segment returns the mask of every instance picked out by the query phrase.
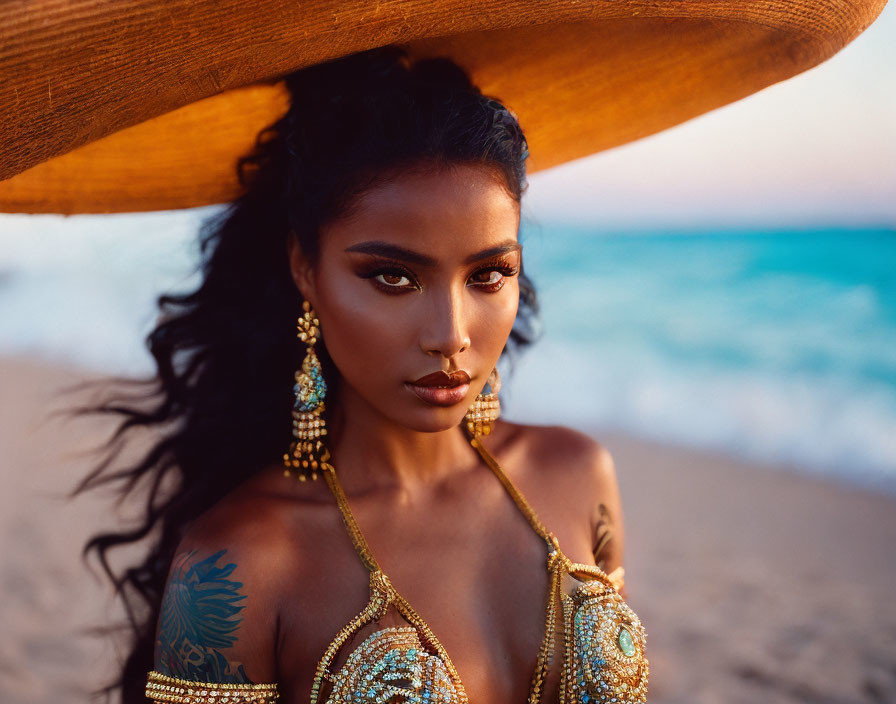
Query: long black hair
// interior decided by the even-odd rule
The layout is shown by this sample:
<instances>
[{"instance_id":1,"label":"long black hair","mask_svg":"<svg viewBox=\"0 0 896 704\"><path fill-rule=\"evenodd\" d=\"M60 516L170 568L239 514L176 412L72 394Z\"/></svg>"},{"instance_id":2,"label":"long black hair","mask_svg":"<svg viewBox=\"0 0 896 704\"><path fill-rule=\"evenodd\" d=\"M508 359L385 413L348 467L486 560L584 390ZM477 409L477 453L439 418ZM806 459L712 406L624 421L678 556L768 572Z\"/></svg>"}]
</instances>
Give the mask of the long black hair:
<instances>
[{"instance_id":1,"label":"long black hair","mask_svg":"<svg viewBox=\"0 0 896 704\"><path fill-rule=\"evenodd\" d=\"M133 642L117 681L99 691L108 695L120 688L123 703L143 703L146 672L152 669L155 632L167 571L186 525L257 471L279 461L290 440L293 373L303 353L293 323L301 313L301 297L291 277L286 252L287 238L296 236L304 252L315 258L322 226L347 213L360 193L403 169L480 163L498 171L508 192L518 203L526 187L527 144L514 114L495 99L482 94L458 65L444 57L412 61L403 49L391 45L307 68L286 77L292 105L281 119L260 133L254 151L239 161L239 175L246 194L201 226L202 281L194 292L159 297L160 319L146 340L158 370L151 379L131 381L129 391L120 388L87 410L119 419L99 464L78 484L73 494L106 485L115 485L121 499L136 496L142 500L140 521L134 529L99 533L86 542L84 555L95 554L126 608ZM531 281L521 271L519 312L505 353L530 343L536 333L537 303ZM143 561L119 572L109 563L109 550L142 541L149 543ZM126 442L146 429L159 430L159 437L135 462L124 459ZM320 355L328 385L339 381L323 346Z\"/></svg>"}]
</instances>

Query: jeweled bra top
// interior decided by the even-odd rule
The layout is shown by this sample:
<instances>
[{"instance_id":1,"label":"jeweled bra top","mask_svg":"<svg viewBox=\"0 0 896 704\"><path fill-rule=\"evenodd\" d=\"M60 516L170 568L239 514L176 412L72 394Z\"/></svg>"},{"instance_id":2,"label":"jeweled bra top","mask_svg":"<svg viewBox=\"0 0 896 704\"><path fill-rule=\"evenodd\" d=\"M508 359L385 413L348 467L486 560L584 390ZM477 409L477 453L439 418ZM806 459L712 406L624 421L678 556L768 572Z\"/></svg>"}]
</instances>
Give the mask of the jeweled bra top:
<instances>
[{"instance_id":1,"label":"jeweled bra top","mask_svg":"<svg viewBox=\"0 0 896 704\"><path fill-rule=\"evenodd\" d=\"M550 585L546 600L545 631L531 680L527 704L541 704L544 695L546 678L555 656L559 654L561 665L557 700L562 704L582 704L606 702L631 703L646 701L649 666L645 655L646 633L639 619L618 594L622 584L621 567L609 575L596 566L571 561L563 553L554 534L546 530L531 507L476 436L470 442L504 486L537 534L546 542ZM447 652L431 629L391 583L377 563L352 514L336 473L325 469L324 476L335 497L356 550L369 573L370 596L366 607L337 633L317 665L310 697L311 704L370 704L376 703L427 704L469 704L464 686ZM278 700L277 684L223 684L187 681L151 671L145 693L151 701L182 704L272 704Z\"/></svg>"}]
</instances>

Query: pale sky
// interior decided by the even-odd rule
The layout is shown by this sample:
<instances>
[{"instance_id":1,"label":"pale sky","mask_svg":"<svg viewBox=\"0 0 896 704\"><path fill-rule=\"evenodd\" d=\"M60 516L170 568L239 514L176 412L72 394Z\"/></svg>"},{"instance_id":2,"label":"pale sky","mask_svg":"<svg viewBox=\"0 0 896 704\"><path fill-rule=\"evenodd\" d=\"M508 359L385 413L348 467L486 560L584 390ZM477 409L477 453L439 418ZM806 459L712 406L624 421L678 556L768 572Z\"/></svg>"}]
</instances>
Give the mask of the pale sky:
<instances>
[{"instance_id":1,"label":"pale sky","mask_svg":"<svg viewBox=\"0 0 896 704\"><path fill-rule=\"evenodd\" d=\"M883 10L877 21L842 51L819 66L740 101L643 140L533 175L527 195L529 213L541 222L568 221L612 225L772 225L862 224L896 226L896 6L892 3Z\"/></svg>"}]
</instances>

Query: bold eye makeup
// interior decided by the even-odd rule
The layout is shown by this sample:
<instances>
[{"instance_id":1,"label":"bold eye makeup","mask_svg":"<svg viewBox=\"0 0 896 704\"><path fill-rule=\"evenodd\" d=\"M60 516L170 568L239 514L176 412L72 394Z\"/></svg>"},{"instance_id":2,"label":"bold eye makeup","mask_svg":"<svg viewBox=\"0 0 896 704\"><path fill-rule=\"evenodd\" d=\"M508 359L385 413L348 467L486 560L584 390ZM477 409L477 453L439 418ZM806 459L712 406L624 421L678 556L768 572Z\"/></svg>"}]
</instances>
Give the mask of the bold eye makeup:
<instances>
[{"instance_id":1,"label":"bold eye makeup","mask_svg":"<svg viewBox=\"0 0 896 704\"><path fill-rule=\"evenodd\" d=\"M484 264L479 267L468 279L473 285L482 290L489 292L495 292L501 289L506 282L506 278L513 276L519 273L519 266L515 264L508 258L504 257L500 257Z\"/></svg>"},{"instance_id":2,"label":"bold eye makeup","mask_svg":"<svg viewBox=\"0 0 896 704\"><path fill-rule=\"evenodd\" d=\"M397 262L384 258L374 257L358 266L357 272L358 276L365 279L370 279L374 286L385 293L394 294L421 289L412 272Z\"/></svg>"},{"instance_id":3,"label":"bold eye makeup","mask_svg":"<svg viewBox=\"0 0 896 704\"><path fill-rule=\"evenodd\" d=\"M357 274L360 278L369 279L376 288L388 294L398 294L422 289L413 273L403 265L391 259L373 257L357 266ZM519 273L519 266L506 257L499 257L478 266L468 278L468 283L478 289L488 292L496 292L504 286L507 277L513 276Z\"/></svg>"}]
</instances>

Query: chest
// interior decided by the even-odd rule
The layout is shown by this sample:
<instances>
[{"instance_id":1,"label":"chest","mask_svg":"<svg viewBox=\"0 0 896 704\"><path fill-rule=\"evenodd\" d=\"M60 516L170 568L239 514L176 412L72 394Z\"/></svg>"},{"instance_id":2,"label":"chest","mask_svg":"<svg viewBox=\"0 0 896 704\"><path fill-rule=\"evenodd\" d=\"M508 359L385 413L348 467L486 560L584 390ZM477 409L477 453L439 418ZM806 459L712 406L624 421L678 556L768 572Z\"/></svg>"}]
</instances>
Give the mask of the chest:
<instances>
[{"instance_id":1,"label":"chest","mask_svg":"<svg viewBox=\"0 0 896 704\"><path fill-rule=\"evenodd\" d=\"M430 628L447 652L471 701L525 702L536 657L544 635L545 603L550 580L546 565L547 547L500 486L485 483L466 492L433 497L432 503L388 507L363 500L352 503L353 512L379 565L399 593ZM284 702L306 702L314 679L316 665L339 631L363 611L370 595L369 574L360 561L342 521L317 535L306 536L316 544L304 574L297 577L295 599L282 611L280 679ZM557 512L552 525L561 540L587 555L589 528L583 516L568 510L564 521ZM380 625L407 625L393 611ZM342 651L349 654L368 632L362 630ZM546 516L553 513L545 501L541 510Z\"/></svg>"}]
</instances>

